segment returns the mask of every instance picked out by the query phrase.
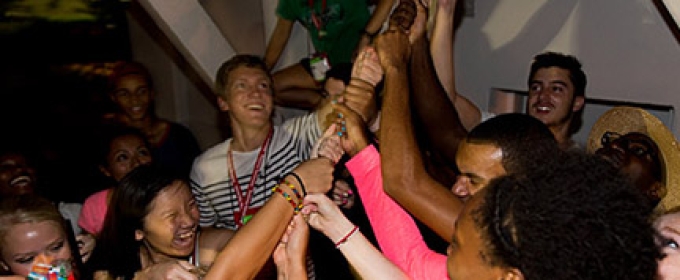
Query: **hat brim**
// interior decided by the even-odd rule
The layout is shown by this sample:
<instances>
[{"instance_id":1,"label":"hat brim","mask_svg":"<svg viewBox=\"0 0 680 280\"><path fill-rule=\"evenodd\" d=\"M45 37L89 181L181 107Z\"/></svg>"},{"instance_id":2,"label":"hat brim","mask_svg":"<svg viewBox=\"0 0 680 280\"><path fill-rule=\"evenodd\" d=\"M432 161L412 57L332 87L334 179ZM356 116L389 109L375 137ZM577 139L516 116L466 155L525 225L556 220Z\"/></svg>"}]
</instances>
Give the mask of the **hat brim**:
<instances>
[{"instance_id":1,"label":"hat brim","mask_svg":"<svg viewBox=\"0 0 680 280\"><path fill-rule=\"evenodd\" d=\"M666 195L663 197L655 210L664 212L676 207L680 206L680 176L677 176L676 171L680 165L680 148L676 139L672 132L656 117L645 110L640 108L625 106L619 106L611 109L603 114L592 127L587 143L587 148L588 152L593 153L597 150L602 147L601 138L606 131L615 132L622 135L633 132L641 133L650 137L657 145L661 154L661 159L664 170L664 183L666 187Z\"/></svg>"}]
</instances>

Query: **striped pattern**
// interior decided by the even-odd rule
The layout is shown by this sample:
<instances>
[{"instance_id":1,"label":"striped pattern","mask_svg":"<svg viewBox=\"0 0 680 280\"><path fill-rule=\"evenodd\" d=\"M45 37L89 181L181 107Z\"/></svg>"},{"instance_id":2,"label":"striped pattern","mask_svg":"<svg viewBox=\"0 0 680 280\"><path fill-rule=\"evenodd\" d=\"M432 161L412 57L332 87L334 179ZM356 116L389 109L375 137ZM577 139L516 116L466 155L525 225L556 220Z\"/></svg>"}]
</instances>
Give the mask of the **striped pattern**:
<instances>
[{"instance_id":1,"label":"striped pattern","mask_svg":"<svg viewBox=\"0 0 680 280\"><path fill-rule=\"evenodd\" d=\"M199 206L201 226L212 226L236 230L239 226L235 223L233 213L238 210L238 201L229 177L227 151L232 139L228 139L204 152L195 160L191 175L191 187ZM272 194L271 190L276 184L279 177L291 171L300 163L309 158L313 144L321 135L316 113L312 113L301 117L290 119L280 126L275 126L272 141L267 151L255 185L253 196L249 208L261 207ZM259 151L259 148L253 151L245 152L233 152L233 158L239 183L244 198Z\"/></svg>"}]
</instances>

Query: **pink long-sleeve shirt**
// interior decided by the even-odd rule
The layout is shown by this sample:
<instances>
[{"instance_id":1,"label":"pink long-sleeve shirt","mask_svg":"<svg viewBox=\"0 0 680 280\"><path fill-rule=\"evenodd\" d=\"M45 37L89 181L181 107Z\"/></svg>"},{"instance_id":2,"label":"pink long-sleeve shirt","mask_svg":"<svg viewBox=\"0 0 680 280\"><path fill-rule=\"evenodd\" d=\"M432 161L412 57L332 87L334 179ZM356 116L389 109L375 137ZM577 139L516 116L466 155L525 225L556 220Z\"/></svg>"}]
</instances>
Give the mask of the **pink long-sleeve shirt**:
<instances>
[{"instance_id":1,"label":"pink long-sleeve shirt","mask_svg":"<svg viewBox=\"0 0 680 280\"><path fill-rule=\"evenodd\" d=\"M448 279L446 260L446 256L430 250L423 238L414 220L406 211L384 192L380 156L373 145L367 147L353 157L346 165L348 169L353 176L361 199L379 245L384 255L401 269L412 279Z\"/></svg>"}]
</instances>

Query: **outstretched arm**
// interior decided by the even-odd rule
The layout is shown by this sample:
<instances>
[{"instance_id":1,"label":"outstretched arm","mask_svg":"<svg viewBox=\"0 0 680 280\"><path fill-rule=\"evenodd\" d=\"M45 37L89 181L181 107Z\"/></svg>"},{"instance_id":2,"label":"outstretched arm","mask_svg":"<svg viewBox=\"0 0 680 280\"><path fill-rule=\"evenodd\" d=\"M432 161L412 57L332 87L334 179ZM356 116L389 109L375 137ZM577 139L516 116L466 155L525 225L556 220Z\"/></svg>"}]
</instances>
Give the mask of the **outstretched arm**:
<instances>
[{"instance_id":1,"label":"outstretched arm","mask_svg":"<svg viewBox=\"0 0 680 280\"><path fill-rule=\"evenodd\" d=\"M392 263L379 251L369 242L356 226L351 223L342 213L338 207L326 196L322 194L314 194L306 197L305 202L307 205L305 210L309 212L309 224L326 235L335 244L362 279L408 279L405 273Z\"/></svg>"},{"instance_id":2,"label":"outstretched arm","mask_svg":"<svg viewBox=\"0 0 680 280\"><path fill-rule=\"evenodd\" d=\"M294 210L290 201L277 192L271 197L252 219L244 226L239 229L226 246L217 256L215 261L204 279L223 279L228 274L230 279L252 279L259 271L273 252L294 214ZM300 176L309 193L325 193L330 189L332 181L333 164L327 158L320 158L303 162L293 171ZM298 193L302 194L300 182L289 174L284 180L294 185ZM279 186L296 202L296 196L288 186Z\"/></svg>"},{"instance_id":3,"label":"outstretched arm","mask_svg":"<svg viewBox=\"0 0 680 280\"><path fill-rule=\"evenodd\" d=\"M437 75L450 100L454 105L460 116L463 125L468 131L481 122L481 113L478 107L464 96L459 94L456 89L455 76L454 46L455 30L454 22L455 20L457 0L437 0L437 11L435 15L435 23L431 38L430 52L431 51Z\"/></svg>"},{"instance_id":4,"label":"outstretched arm","mask_svg":"<svg viewBox=\"0 0 680 280\"><path fill-rule=\"evenodd\" d=\"M445 187L441 185L430 177L425 170L421 153L416 143L412 121L409 100L409 90L407 64L409 43L405 34L398 32L386 32L377 38L376 45L385 73L385 94L383 98L380 138L382 166L382 172L385 186L395 200L446 240L450 240L453 233L454 224L462 207L462 203ZM398 189L403 190L391 193L389 191Z\"/></svg>"}]
</instances>

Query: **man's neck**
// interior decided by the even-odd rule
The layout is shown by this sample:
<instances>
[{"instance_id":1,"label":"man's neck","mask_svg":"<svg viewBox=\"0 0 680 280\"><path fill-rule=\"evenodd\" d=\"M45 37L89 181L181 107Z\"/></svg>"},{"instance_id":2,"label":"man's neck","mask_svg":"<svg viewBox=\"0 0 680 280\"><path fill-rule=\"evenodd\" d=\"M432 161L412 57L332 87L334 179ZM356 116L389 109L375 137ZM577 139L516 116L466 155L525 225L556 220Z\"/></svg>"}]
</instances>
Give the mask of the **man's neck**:
<instances>
[{"instance_id":1,"label":"man's neck","mask_svg":"<svg viewBox=\"0 0 680 280\"><path fill-rule=\"evenodd\" d=\"M254 150L262 146L269 133L271 127L272 127L271 123L261 127L253 128L233 127L233 135L231 144L231 148L235 151L245 152Z\"/></svg>"},{"instance_id":2,"label":"man's neck","mask_svg":"<svg viewBox=\"0 0 680 280\"><path fill-rule=\"evenodd\" d=\"M569 132L569 122L566 123L561 125L557 125L551 126L549 128L553 134L561 150L566 150L570 148L574 145L574 141L571 139L571 135Z\"/></svg>"}]
</instances>

